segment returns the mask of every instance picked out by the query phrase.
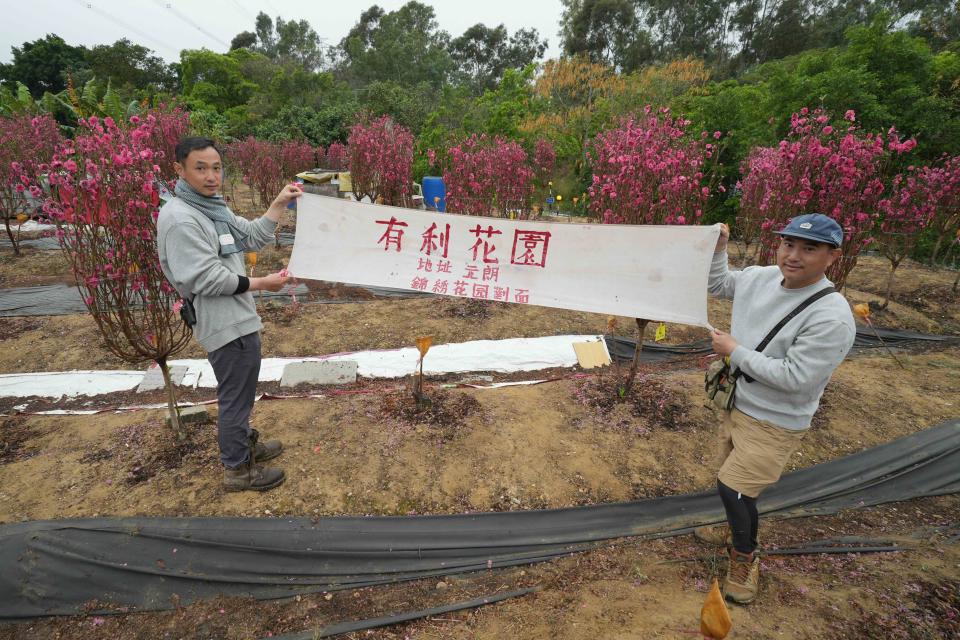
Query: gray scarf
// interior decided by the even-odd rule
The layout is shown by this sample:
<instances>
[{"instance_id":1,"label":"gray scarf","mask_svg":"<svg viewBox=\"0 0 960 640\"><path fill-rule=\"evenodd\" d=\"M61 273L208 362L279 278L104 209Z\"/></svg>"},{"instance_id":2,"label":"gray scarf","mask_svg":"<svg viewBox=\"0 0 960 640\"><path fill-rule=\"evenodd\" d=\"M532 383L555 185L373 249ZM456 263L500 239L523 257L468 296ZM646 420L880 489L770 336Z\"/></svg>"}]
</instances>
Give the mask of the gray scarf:
<instances>
[{"instance_id":1,"label":"gray scarf","mask_svg":"<svg viewBox=\"0 0 960 640\"><path fill-rule=\"evenodd\" d=\"M235 225L235 215L226 204L224 198L219 195L210 197L202 194L197 191L181 178L177 182L174 191L175 195L202 213L214 223L217 234L221 236L230 235L234 240L233 244L220 244L220 255L226 255L246 251L246 243L247 235Z\"/></svg>"}]
</instances>

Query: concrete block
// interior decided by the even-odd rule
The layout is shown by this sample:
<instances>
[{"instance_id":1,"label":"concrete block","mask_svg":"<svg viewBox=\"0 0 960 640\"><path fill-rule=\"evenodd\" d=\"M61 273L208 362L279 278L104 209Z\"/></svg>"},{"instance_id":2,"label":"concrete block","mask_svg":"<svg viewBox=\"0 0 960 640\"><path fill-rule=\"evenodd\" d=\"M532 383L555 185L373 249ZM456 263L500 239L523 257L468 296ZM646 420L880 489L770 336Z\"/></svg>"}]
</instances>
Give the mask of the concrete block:
<instances>
[{"instance_id":1,"label":"concrete block","mask_svg":"<svg viewBox=\"0 0 960 640\"><path fill-rule=\"evenodd\" d=\"M164 382L162 372L159 366L151 366L146 371L143 379L137 389L138 393L146 391L158 390L164 388ZM188 370L188 366L178 366L170 366L170 372L171 380L175 386L180 384Z\"/></svg>"},{"instance_id":2,"label":"concrete block","mask_svg":"<svg viewBox=\"0 0 960 640\"><path fill-rule=\"evenodd\" d=\"M283 372L280 384L281 387L293 387L300 384L327 385L348 384L356 381L358 365L356 361L307 361L309 362L292 363L285 366Z\"/></svg>"},{"instance_id":3,"label":"concrete block","mask_svg":"<svg viewBox=\"0 0 960 640\"><path fill-rule=\"evenodd\" d=\"M200 424L210 422L211 417L205 406L189 406L180 408L179 412L181 424ZM166 417L166 423L168 427L172 426L169 414Z\"/></svg>"}]
</instances>

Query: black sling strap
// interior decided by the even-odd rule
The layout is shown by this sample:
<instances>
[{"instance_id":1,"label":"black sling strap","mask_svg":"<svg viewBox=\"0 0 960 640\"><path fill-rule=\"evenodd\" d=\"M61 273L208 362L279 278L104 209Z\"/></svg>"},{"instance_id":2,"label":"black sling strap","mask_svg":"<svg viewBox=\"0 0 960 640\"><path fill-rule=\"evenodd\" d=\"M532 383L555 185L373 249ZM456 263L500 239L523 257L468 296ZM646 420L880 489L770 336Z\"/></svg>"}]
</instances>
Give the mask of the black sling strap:
<instances>
[{"instance_id":1,"label":"black sling strap","mask_svg":"<svg viewBox=\"0 0 960 640\"><path fill-rule=\"evenodd\" d=\"M785 325L812 304L821 298L836 292L835 288L831 286L816 292L806 299L771 329L755 350L762 353L769 343ZM749 375L738 370L744 381L748 383L755 381Z\"/></svg>"}]
</instances>

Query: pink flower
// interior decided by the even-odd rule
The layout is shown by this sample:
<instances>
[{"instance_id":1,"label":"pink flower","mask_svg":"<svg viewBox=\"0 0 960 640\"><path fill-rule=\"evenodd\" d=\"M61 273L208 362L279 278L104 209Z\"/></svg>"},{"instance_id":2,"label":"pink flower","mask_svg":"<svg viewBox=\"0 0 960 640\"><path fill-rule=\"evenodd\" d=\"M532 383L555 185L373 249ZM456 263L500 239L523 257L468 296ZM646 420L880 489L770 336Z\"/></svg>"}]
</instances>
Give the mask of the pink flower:
<instances>
[{"instance_id":1,"label":"pink flower","mask_svg":"<svg viewBox=\"0 0 960 640\"><path fill-rule=\"evenodd\" d=\"M844 119L848 121L853 122L856 118L854 110L847 110L844 115Z\"/></svg>"}]
</instances>

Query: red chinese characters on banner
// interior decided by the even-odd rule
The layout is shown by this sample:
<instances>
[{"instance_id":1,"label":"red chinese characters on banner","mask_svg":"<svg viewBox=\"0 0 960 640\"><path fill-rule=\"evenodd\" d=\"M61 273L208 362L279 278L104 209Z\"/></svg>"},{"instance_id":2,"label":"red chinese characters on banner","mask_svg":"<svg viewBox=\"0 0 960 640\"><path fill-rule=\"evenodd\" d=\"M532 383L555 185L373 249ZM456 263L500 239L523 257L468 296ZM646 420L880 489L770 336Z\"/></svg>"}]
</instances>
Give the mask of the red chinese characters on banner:
<instances>
[{"instance_id":1,"label":"red chinese characters on banner","mask_svg":"<svg viewBox=\"0 0 960 640\"><path fill-rule=\"evenodd\" d=\"M392 215L389 221L383 220L377 220L376 224L384 224L388 227L380 238L377 243L384 243L384 251L388 251L391 245L394 244L398 253L401 249L401 242L404 231L401 227L406 227L409 225L405 222L399 221Z\"/></svg>"},{"instance_id":2,"label":"red chinese characters on banner","mask_svg":"<svg viewBox=\"0 0 960 640\"><path fill-rule=\"evenodd\" d=\"M483 252L482 259L483 263L499 263L498 258L491 256L497 247L492 241L492 236L502 234L502 232L494 229L491 224L484 230L479 224L474 228L469 231L476 236L477 240L471 248L473 260L476 261L481 247Z\"/></svg>"},{"instance_id":3,"label":"red chinese characters on banner","mask_svg":"<svg viewBox=\"0 0 960 640\"><path fill-rule=\"evenodd\" d=\"M444 232L437 233L438 227L436 223L432 223L430 227L422 234L423 242L419 251L429 256L434 252L439 250L441 257L447 258L448 256L450 233L450 224L446 224Z\"/></svg>"},{"instance_id":4,"label":"red chinese characters on banner","mask_svg":"<svg viewBox=\"0 0 960 640\"><path fill-rule=\"evenodd\" d=\"M534 231L517 229L514 234L514 239L511 257L511 264L526 266L545 267L549 241L551 233L547 231Z\"/></svg>"},{"instance_id":5,"label":"red chinese characters on banner","mask_svg":"<svg viewBox=\"0 0 960 640\"><path fill-rule=\"evenodd\" d=\"M435 221L421 235L422 241L416 267L417 274L411 279L409 287L414 290L443 295L452 295L477 299L526 304L530 299L529 289L514 289L499 283L500 273L499 259L494 255L496 248L493 237L504 233L490 225L483 227L479 224L468 231L477 239L469 249L473 261L481 264L465 264L460 279L452 280L453 262L449 258L451 224L438 225ZM551 232L516 229L514 235L510 264L545 268ZM387 225L377 244L383 244L383 250L388 251L392 248L398 252L402 252L402 238L408 223L391 216L390 220L376 220L376 224ZM426 274L438 274L436 279L427 278ZM449 274L445 280L441 274Z\"/></svg>"}]
</instances>

